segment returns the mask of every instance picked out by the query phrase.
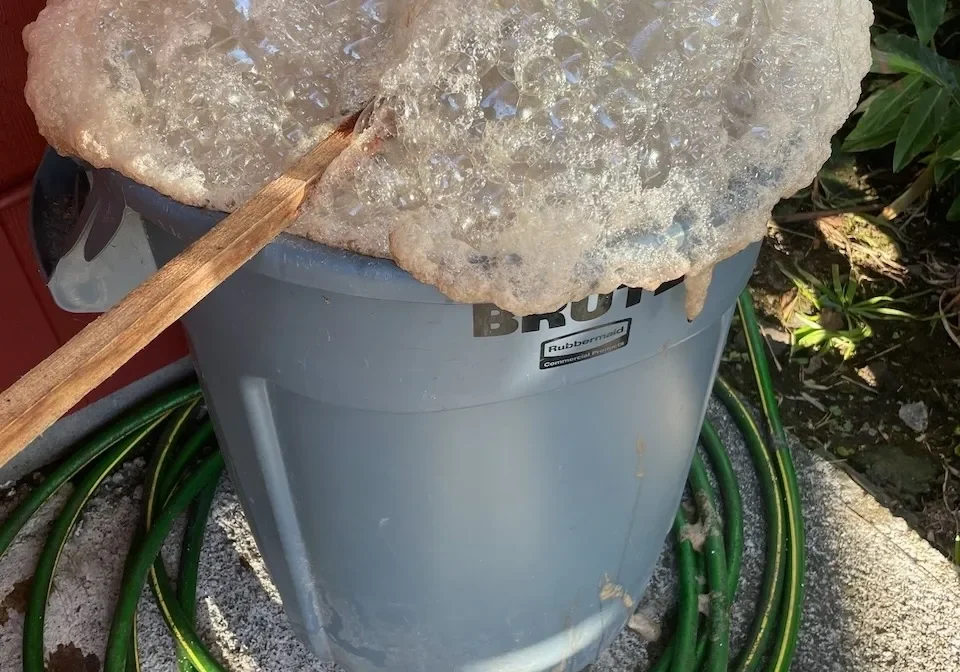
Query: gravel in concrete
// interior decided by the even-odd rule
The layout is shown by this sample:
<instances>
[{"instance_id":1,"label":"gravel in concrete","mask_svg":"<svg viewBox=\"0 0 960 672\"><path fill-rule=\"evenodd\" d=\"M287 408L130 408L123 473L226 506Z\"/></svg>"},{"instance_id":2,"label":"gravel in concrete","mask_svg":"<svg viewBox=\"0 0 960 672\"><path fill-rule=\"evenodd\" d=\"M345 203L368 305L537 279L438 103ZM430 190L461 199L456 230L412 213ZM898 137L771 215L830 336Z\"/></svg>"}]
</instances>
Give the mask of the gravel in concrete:
<instances>
[{"instance_id":1,"label":"gravel in concrete","mask_svg":"<svg viewBox=\"0 0 960 672\"><path fill-rule=\"evenodd\" d=\"M960 656L960 580L952 565L902 521L889 513L837 468L801 447L795 450L806 519L808 564L806 606L794 670L805 672L880 670L914 672L956 669ZM315 661L287 627L279 597L266 572L230 484L222 482L215 502L202 557L198 622L201 633L216 655L234 672L286 670L336 672L337 666ZM46 631L46 650L55 656L75 655L77 671L98 670L126 550L138 511L143 460L126 465L91 502L79 529L66 547L50 598ZM3 670L20 670L23 596L49 525L67 493L61 493L24 531L0 563L0 659ZM752 466L735 429L717 405L709 410L729 450L740 480L745 507L746 546L738 599L733 616L733 650L745 639L759 587L764 547L762 508ZM174 672L174 646L151 599L144 597L139 616L140 653L145 672ZM663 646L665 635L650 644L633 631L625 631L593 667L594 672L623 672L648 669L647 650L655 655ZM638 608L647 637L655 634L673 604L672 548L667 543L659 569ZM6 515L26 491L0 492L0 517ZM177 548L165 549L172 566Z\"/></svg>"},{"instance_id":2,"label":"gravel in concrete","mask_svg":"<svg viewBox=\"0 0 960 672\"><path fill-rule=\"evenodd\" d=\"M940 672L960 666L960 578L955 567L902 520L889 512L838 468L800 446L794 446L794 458L800 483L807 538L806 601L796 657L792 669L798 672L835 672L887 670L899 672ZM737 651L745 638L759 590L764 550L762 503L749 456L736 428L715 401L709 411L728 449L740 482L745 511L745 552L737 602L733 614L732 650ZM633 632L625 631L593 667L594 672L620 672L647 669L647 649L658 651L663 642L649 644ZM656 573L640 610L652 599L654 611L666 601L672 602L672 555L666 550L661 569Z\"/></svg>"}]
</instances>

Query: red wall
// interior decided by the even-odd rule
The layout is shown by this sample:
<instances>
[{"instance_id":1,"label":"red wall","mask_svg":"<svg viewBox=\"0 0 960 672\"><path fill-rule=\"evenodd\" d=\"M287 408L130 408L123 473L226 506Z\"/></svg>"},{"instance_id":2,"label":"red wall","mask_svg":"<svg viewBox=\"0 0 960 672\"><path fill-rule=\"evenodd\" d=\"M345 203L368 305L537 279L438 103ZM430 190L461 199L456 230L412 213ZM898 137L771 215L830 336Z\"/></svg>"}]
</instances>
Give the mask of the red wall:
<instances>
[{"instance_id":1,"label":"red wall","mask_svg":"<svg viewBox=\"0 0 960 672\"><path fill-rule=\"evenodd\" d=\"M38 133L31 113L23 98L26 75L26 56L20 35L23 27L33 20L45 4L45 0L0 0L0 100L2 119L0 126L0 389L5 389L91 321L95 316L70 314L59 309L51 299L36 266L28 236L27 219L30 180L46 145ZM186 355L186 340L178 324L163 334L99 389L87 397L81 406L120 388Z\"/></svg>"}]
</instances>

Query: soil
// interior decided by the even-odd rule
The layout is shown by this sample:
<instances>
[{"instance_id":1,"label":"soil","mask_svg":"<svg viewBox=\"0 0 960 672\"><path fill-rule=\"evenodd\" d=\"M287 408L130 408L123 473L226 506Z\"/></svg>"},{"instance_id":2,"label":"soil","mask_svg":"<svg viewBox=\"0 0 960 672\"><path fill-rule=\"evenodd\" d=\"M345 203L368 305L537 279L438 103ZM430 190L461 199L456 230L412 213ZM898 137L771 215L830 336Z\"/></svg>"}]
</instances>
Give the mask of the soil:
<instances>
[{"instance_id":1,"label":"soil","mask_svg":"<svg viewBox=\"0 0 960 672\"><path fill-rule=\"evenodd\" d=\"M15 582L13 587L0 603L0 626L6 625L9 620L11 611L25 613L32 580L27 578L26 580Z\"/></svg>"},{"instance_id":2,"label":"soil","mask_svg":"<svg viewBox=\"0 0 960 672\"><path fill-rule=\"evenodd\" d=\"M769 347L768 354L785 424L808 447L825 451L946 555L953 558L955 537L960 531L960 347L950 339L940 318L938 303L942 293L949 299L960 283L960 228L945 221L935 194L925 207L891 227L878 218L847 215L815 217L791 212L799 202L784 203L778 220L791 223L772 226L750 285ZM868 320L873 331L847 360L836 348L824 347L819 353L791 348L789 334L801 325L795 315L817 313L782 269L797 275L797 266L830 285L835 264L843 279L853 270L864 279L857 299L878 296L906 297L921 292L896 308L911 313L916 319ZM753 392L755 385L739 324L735 324L721 370L744 392ZM823 311L820 322L843 329L844 316Z\"/></svg>"},{"instance_id":3,"label":"soil","mask_svg":"<svg viewBox=\"0 0 960 672\"><path fill-rule=\"evenodd\" d=\"M57 649L50 655L47 665L47 672L98 672L101 668L99 659L93 654L85 654L78 647L71 643L67 645L58 645Z\"/></svg>"},{"instance_id":4,"label":"soil","mask_svg":"<svg viewBox=\"0 0 960 672\"><path fill-rule=\"evenodd\" d=\"M916 160L899 172L893 171L893 145L863 153L843 154L841 141L859 120L855 115L835 138L833 155L812 186L778 206L750 286L774 363L771 368L786 426L810 449L824 452L951 559L960 530L960 318L955 313L960 312L960 224L945 219L953 199L960 193L960 173L927 190L923 162ZM832 287L835 267L842 284L850 275L859 279L854 301L871 299L912 316L866 316L871 333L857 342L855 350L844 355L834 344L812 349L795 347L804 314L835 330L849 327L850 311L817 308L788 275L813 277ZM745 392L756 390L743 337L735 323L722 370ZM906 0L874 0L876 30L915 34ZM937 34L936 49L942 57L960 61L960 13L948 12ZM865 94L892 80L872 74L864 83ZM876 296L904 299L895 304Z\"/></svg>"}]
</instances>

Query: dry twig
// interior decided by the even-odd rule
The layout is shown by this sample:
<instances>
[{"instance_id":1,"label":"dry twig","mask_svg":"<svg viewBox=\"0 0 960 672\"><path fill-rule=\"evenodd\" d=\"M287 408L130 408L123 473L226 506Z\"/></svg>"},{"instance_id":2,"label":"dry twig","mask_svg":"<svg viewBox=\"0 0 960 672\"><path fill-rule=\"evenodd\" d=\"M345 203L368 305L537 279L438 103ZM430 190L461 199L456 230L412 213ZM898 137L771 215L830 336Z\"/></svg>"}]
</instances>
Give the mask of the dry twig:
<instances>
[{"instance_id":1,"label":"dry twig","mask_svg":"<svg viewBox=\"0 0 960 672\"><path fill-rule=\"evenodd\" d=\"M814 221L826 217L837 216L847 214L869 214L883 211L885 207L881 204L866 204L857 207L812 211L779 216L773 218L775 223L780 224L800 223Z\"/></svg>"},{"instance_id":2,"label":"dry twig","mask_svg":"<svg viewBox=\"0 0 960 672\"><path fill-rule=\"evenodd\" d=\"M946 332L953 342L960 348L960 328L953 325L948 317L949 314L960 306L960 288L955 288L941 293L939 300L939 304L940 318ZM949 294L955 294L947 303L946 299Z\"/></svg>"}]
</instances>

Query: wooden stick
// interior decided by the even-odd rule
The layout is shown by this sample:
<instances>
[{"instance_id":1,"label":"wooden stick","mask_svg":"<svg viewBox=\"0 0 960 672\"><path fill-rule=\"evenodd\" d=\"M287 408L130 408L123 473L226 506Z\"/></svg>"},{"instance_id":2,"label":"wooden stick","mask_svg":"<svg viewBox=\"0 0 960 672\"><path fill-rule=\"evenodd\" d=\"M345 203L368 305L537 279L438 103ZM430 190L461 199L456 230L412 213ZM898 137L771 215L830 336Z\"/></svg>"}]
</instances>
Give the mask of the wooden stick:
<instances>
[{"instance_id":1,"label":"wooden stick","mask_svg":"<svg viewBox=\"0 0 960 672\"><path fill-rule=\"evenodd\" d=\"M0 468L17 455L33 440L177 320L287 228L308 195L310 188L350 143L357 115L353 115L293 166L135 289L113 308L90 324L0 396Z\"/></svg>"}]
</instances>

